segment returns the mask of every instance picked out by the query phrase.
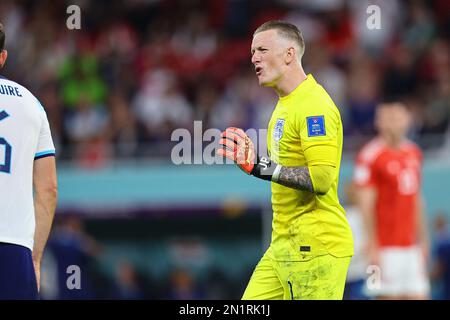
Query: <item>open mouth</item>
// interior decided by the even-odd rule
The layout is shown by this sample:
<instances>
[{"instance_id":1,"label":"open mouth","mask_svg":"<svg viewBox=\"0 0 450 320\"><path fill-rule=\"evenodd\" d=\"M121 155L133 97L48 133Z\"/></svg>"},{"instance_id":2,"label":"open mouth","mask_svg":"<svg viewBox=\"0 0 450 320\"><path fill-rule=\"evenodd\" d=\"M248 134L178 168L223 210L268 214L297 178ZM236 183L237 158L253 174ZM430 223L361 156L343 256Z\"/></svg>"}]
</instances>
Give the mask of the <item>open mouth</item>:
<instances>
[{"instance_id":1,"label":"open mouth","mask_svg":"<svg viewBox=\"0 0 450 320\"><path fill-rule=\"evenodd\" d=\"M260 76L262 73L262 67L258 66L256 68L255 66L255 71L257 76Z\"/></svg>"}]
</instances>

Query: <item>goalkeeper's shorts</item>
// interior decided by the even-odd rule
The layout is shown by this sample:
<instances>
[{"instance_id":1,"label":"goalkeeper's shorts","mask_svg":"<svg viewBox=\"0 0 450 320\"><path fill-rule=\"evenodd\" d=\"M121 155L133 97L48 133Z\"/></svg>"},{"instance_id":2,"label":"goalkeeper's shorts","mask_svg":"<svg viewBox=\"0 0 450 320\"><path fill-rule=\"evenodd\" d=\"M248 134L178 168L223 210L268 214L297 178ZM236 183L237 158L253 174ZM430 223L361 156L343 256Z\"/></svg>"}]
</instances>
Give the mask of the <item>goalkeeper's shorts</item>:
<instances>
[{"instance_id":1,"label":"goalkeeper's shorts","mask_svg":"<svg viewBox=\"0 0 450 320\"><path fill-rule=\"evenodd\" d=\"M314 257L307 261L276 261L269 258L267 251L256 267L245 291L241 299L246 300L342 300L345 286L347 271L350 263L351 257L335 257L331 255L325 255Z\"/></svg>"}]
</instances>

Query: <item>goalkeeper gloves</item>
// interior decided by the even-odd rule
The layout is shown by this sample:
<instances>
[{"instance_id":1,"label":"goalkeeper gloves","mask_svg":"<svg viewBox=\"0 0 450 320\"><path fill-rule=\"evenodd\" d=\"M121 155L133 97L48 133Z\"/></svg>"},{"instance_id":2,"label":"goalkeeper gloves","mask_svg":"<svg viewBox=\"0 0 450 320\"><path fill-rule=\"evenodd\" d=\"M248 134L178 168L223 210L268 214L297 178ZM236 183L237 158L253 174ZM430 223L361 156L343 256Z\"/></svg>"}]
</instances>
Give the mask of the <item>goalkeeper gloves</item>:
<instances>
[{"instance_id":1,"label":"goalkeeper gloves","mask_svg":"<svg viewBox=\"0 0 450 320\"><path fill-rule=\"evenodd\" d=\"M264 180L275 181L281 167L279 166L268 157L263 156L259 156L256 152L253 142L242 129L231 127L222 132L219 142L219 147L217 151L218 155L223 156L234 161L240 169L249 174Z\"/></svg>"}]
</instances>

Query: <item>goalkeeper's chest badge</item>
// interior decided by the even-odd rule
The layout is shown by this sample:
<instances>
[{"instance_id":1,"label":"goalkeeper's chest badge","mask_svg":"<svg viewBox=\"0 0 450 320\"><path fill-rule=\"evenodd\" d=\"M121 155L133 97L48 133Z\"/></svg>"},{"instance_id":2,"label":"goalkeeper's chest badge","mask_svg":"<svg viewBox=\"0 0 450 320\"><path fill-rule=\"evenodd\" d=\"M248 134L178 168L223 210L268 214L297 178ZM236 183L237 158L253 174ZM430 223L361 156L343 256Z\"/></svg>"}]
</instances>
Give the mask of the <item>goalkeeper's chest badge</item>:
<instances>
[{"instance_id":1,"label":"goalkeeper's chest badge","mask_svg":"<svg viewBox=\"0 0 450 320\"><path fill-rule=\"evenodd\" d=\"M280 141L283 135L283 131L285 120L286 119L282 119L278 118L275 124L273 131L273 138L276 142Z\"/></svg>"}]
</instances>

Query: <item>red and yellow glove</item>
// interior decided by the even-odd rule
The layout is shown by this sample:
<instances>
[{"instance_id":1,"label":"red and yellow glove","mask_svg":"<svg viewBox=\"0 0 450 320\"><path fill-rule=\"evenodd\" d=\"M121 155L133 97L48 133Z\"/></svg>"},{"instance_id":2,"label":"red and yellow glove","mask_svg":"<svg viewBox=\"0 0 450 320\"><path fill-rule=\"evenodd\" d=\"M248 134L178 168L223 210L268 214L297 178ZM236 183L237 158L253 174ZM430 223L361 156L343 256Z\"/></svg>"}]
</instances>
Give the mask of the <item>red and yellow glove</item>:
<instances>
[{"instance_id":1,"label":"red and yellow glove","mask_svg":"<svg viewBox=\"0 0 450 320\"><path fill-rule=\"evenodd\" d=\"M238 128L231 127L222 132L219 142L219 147L217 151L218 155L223 156L234 161L238 166L241 169L248 174L252 175L265 180L272 180L272 176L274 171L277 166L275 162L271 161L269 157L261 157L257 155L253 142L243 130Z\"/></svg>"},{"instance_id":2,"label":"red and yellow glove","mask_svg":"<svg viewBox=\"0 0 450 320\"><path fill-rule=\"evenodd\" d=\"M239 167L241 169L248 174L251 174L255 164L255 157L256 159L255 149L253 143L243 130L238 128L230 127L225 130L221 135L221 139L219 141L219 149L217 150L217 154L225 157L234 161Z\"/></svg>"}]
</instances>

